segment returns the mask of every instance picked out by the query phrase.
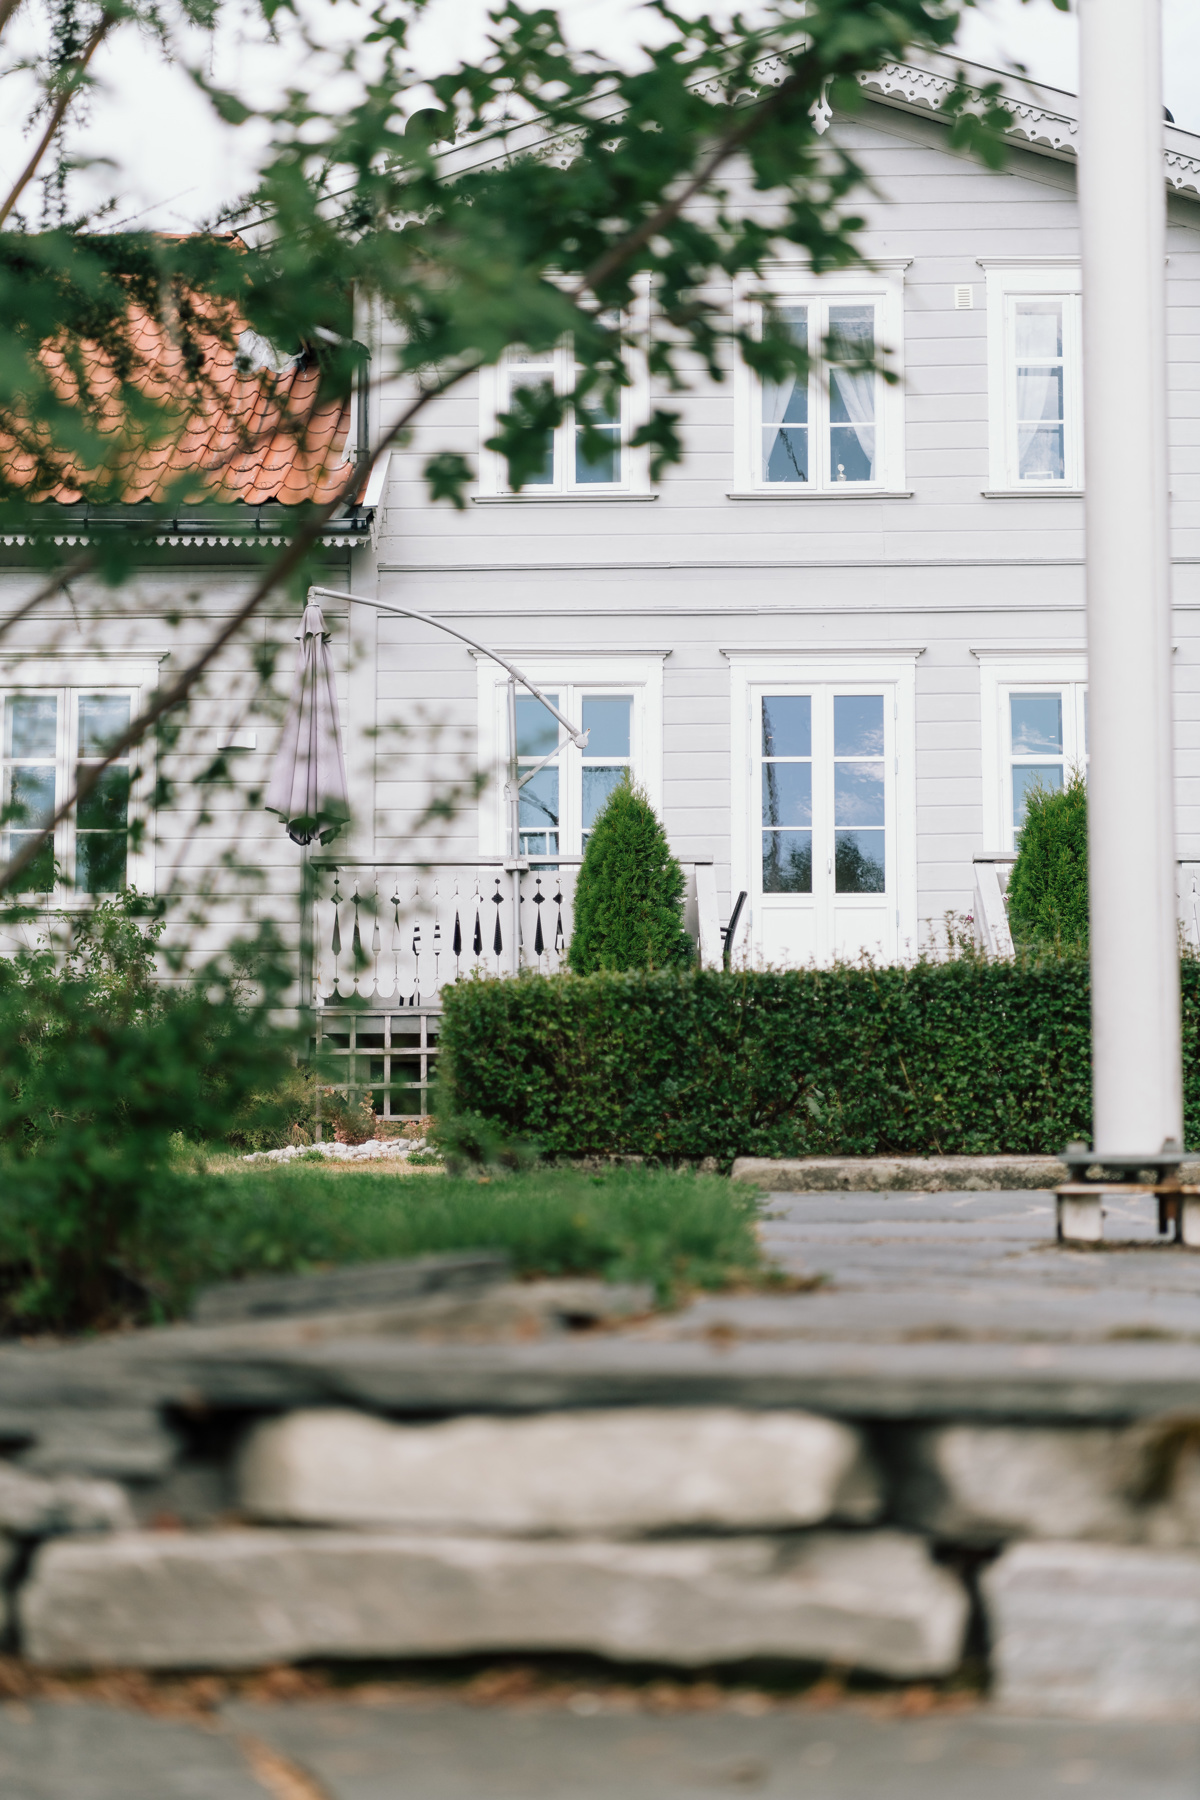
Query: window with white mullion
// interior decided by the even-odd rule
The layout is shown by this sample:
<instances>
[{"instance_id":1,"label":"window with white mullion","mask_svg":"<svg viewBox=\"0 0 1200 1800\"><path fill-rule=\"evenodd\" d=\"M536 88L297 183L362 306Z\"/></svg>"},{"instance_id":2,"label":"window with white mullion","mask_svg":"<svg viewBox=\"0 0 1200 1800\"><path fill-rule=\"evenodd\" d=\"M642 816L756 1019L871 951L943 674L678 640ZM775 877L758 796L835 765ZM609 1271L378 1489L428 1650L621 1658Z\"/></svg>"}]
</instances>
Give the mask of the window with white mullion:
<instances>
[{"instance_id":1,"label":"window with white mullion","mask_svg":"<svg viewBox=\"0 0 1200 1800\"><path fill-rule=\"evenodd\" d=\"M54 691L9 692L2 697L3 791L4 816L0 844L5 862L20 852L53 817L59 803L95 768L99 774L70 817L58 823L53 838L40 846L23 879L22 893L49 894L60 884L88 894L116 893L127 885L133 772L128 753L99 768L111 744L125 731L132 715L133 696L126 692L62 689Z\"/></svg>"},{"instance_id":2,"label":"window with white mullion","mask_svg":"<svg viewBox=\"0 0 1200 1800\"><path fill-rule=\"evenodd\" d=\"M1082 487L1082 394L1081 301L1078 291L1052 285L1045 270L1034 281L1023 271L991 271L998 284L995 303L1003 310L1003 467L994 469L993 479L1010 490L1073 490Z\"/></svg>"},{"instance_id":3,"label":"window with white mullion","mask_svg":"<svg viewBox=\"0 0 1200 1800\"><path fill-rule=\"evenodd\" d=\"M582 854L596 820L615 787L628 777L638 779L635 695L632 691L561 683L544 690L549 700L589 735L583 751L564 738L559 722L533 695L517 693L516 706L518 775L529 774L519 793L520 854L535 857ZM507 697L505 687L496 687L501 744L507 736ZM533 774L537 764L550 755L553 759Z\"/></svg>"},{"instance_id":4,"label":"window with white mullion","mask_svg":"<svg viewBox=\"0 0 1200 1800\"><path fill-rule=\"evenodd\" d=\"M1036 791L1060 792L1077 769L1086 776L1088 757L1087 688L1082 682L1062 683L1013 686L1004 695L1009 777L1005 797L1010 846L1015 849L1026 812L1029 793Z\"/></svg>"},{"instance_id":5,"label":"window with white mullion","mask_svg":"<svg viewBox=\"0 0 1200 1800\"><path fill-rule=\"evenodd\" d=\"M530 773L540 761L554 750L562 735L558 720L531 694L516 695L517 775L529 775L519 790L519 824L521 854L527 856L554 856L560 852L561 816L561 753L543 768ZM561 707L560 695L556 692L546 695L553 705Z\"/></svg>"},{"instance_id":6,"label":"window with white mullion","mask_svg":"<svg viewBox=\"0 0 1200 1800\"><path fill-rule=\"evenodd\" d=\"M878 301L849 298L786 303L778 309L794 342L814 357L807 376L786 376L782 381L762 380L759 386L761 444L758 473L759 484L767 488L789 484L816 488L877 485L880 479L878 449L879 373L871 366L878 352Z\"/></svg>"},{"instance_id":7,"label":"window with white mullion","mask_svg":"<svg viewBox=\"0 0 1200 1800\"><path fill-rule=\"evenodd\" d=\"M633 755L633 696L628 693L583 693L580 705L581 725L588 734L588 742L580 757L581 781L581 849L585 849L592 827L614 789L631 774Z\"/></svg>"},{"instance_id":8,"label":"window with white mullion","mask_svg":"<svg viewBox=\"0 0 1200 1800\"><path fill-rule=\"evenodd\" d=\"M59 799L64 729L64 695L57 693L6 694L3 701L4 793L3 861L7 863L24 850L53 818ZM55 886L55 842L51 839L41 845L21 880L20 893L49 893Z\"/></svg>"},{"instance_id":9,"label":"window with white mullion","mask_svg":"<svg viewBox=\"0 0 1200 1800\"><path fill-rule=\"evenodd\" d=\"M578 409L569 405L560 426L546 433L545 459L540 469L525 480L525 489L553 492L594 492L623 487L625 475L625 452L622 445L625 389L607 394L600 388L593 390ZM538 353L515 347L506 353L502 394L504 404L510 408L521 391L549 386L557 393L571 398L583 370L575 361L570 344ZM590 431L602 440L598 448L595 435L587 445L582 417L585 410Z\"/></svg>"}]
</instances>

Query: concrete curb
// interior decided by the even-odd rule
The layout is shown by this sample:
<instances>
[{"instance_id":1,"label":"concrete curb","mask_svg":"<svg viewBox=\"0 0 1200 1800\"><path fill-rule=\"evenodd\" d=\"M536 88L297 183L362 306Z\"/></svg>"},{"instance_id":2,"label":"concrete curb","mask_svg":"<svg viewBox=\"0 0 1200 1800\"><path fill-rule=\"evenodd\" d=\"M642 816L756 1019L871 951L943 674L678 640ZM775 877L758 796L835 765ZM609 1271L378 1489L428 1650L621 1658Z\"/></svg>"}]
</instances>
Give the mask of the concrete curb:
<instances>
[{"instance_id":1,"label":"concrete curb","mask_svg":"<svg viewBox=\"0 0 1200 1800\"><path fill-rule=\"evenodd\" d=\"M890 1190L912 1192L1023 1190L1045 1190L1067 1179L1067 1168L1058 1158L1042 1156L984 1156L928 1157L905 1156L870 1158L818 1158L774 1159L741 1156L733 1163L732 1177L777 1192L873 1192Z\"/></svg>"},{"instance_id":2,"label":"concrete curb","mask_svg":"<svg viewBox=\"0 0 1200 1800\"><path fill-rule=\"evenodd\" d=\"M1056 1156L983 1156L771 1159L745 1156L735 1159L730 1176L776 1192L923 1192L1021 1190L1047 1190L1068 1179L1067 1167ZM1200 1161L1180 1164L1180 1179L1186 1183L1200 1183Z\"/></svg>"}]
</instances>

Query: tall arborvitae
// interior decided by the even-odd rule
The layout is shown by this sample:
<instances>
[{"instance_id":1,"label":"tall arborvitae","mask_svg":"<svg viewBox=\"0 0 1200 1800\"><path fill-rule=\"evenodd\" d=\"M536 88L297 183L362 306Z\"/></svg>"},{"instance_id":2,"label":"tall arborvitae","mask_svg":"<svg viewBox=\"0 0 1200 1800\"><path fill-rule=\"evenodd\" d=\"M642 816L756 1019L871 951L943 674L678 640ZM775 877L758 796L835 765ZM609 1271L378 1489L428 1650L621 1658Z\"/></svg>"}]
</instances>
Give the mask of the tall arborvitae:
<instances>
[{"instance_id":1,"label":"tall arborvitae","mask_svg":"<svg viewBox=\"0 0 1200 1800\"><path fill-rule=\"evenodd\" d=\"M1088 939L1087 795L1083 775L1075 770L1063 791L1047 791L1036 786L1026 795L1026 814L1008 887L1008 909L1013 938L1017 944L1070 952L1086 950Z\"/></svg>"},{"instance_id":2,"label":"tall arborvitae","mask_svg":"<svg viewBox=\"0 0 1200 1800\"><path fill-rule=\"evenodd\" d=\"M644 793L627 779L613 791L591 832L576 887L573 934L568 954L572 971L585 975L601 969L624 970L686 966L695 959L695 945L683 926L681 911L685 883L680 865L671 854L663 828Z\"/></svg>"}]
</instances>

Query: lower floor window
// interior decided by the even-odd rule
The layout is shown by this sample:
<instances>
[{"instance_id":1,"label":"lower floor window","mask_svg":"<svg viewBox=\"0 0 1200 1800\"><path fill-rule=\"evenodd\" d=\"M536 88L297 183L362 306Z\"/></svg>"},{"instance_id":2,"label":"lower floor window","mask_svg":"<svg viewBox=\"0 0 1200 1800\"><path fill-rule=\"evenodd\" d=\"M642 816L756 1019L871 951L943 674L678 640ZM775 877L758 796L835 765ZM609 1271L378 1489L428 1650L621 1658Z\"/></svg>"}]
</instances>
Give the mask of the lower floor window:
<instances>
[{"instance_id":1,"label":"lower floor window","mask_svg":"<svg viewBox=\"0 0 1200 1800\"><path fill-rule=\"evenodd\" d=\"M133 697L129 692L61 689L6 693L0 700L3 711L3 858L6 863L35 841L67 798L104 757L110 745L121 737L131 721ZM127 752L106 767L75 809L37 849L21 880L21 892L47 894L60 885L99 895L121 891L127 883L132 771Z\"/></svg>"},{"instance_id":2,"label":"lower floor window","mask_svg":"<svg viewBox=\"0 0 1200 1800\"><path fill-rule=\"evenodd\" d=\"M521 787L519 803L520 854L530 857L581 853L585 848L593 826L614 788L632 771L634 759L634 696L630 693L589 691L563 686L544 690L549 700L588 733L588 742L582 752L568 742L547 765L537 770L536 764L553 752L563 735L557 719L532 694L516 695L516 720L518 775L534 770Z\"/></svg>"},{"instance_id":3,"label":"lower floor window","mask_svg":"<svg viewBox=\"0 0 1200 1800\"><path fill-rule=\"evenodd\" d=\"M1086 772L1088 753L1087 689L1083 682L1068 682L1009 689L1005 711L1008 740L1010 779L1009 786L1011 845L1015 850L1026 812L1030 791L1060 792L1075 770Z\"/></svg>"}]
</instances>

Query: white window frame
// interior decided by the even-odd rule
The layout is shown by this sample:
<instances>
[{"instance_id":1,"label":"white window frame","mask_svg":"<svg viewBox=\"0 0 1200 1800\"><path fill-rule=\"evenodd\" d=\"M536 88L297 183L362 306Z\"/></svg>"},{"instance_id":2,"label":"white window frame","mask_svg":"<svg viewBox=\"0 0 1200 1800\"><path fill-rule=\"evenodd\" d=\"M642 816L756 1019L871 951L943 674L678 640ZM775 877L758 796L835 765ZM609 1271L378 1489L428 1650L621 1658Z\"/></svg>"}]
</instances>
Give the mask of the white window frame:
<instances>
[{"instance_id":1,"label":"white window frame","mask_svg":"<svg viewBox=\"0 0 1200 1800\"><path fill-rule=\"evenodd\" d=\"M768 292L781 303L804 302L820 308L820 324L809 332L815 362L810 378L810 467L816 467L816 479L805 483L773 483L763 480L761 462L762 384L739 356L734 363L735 473L730 499L782 500L849 499L891 494L905 496L905 408L903 378L904 274L911 258L876 259L870 271L845 271L820 275L785 264L766 269L761 283L739 283L734 310L742 328L761 332L764 293ZM876 348L882 364L899 379L892 383L876 376L876 480L868 483L832 481L828 467L828 376L820 354L826 331L827 305L831 303L873 303L876 310ZM820 445L814 459L811 449L814 440Z\"/></svg>"},{"instance_id":2,"label":"white window frame","mask_svg":"<svg viewBox=\"0 0 1200 1800\"><path fill-rule=\"evenodd\" d=\"M751 914L748 935L752 961L758 959L761 936L759 916L763 904L788 903L792 896L765 896L760 893L761 837L760 743L756 741L757 702L764 693L884 693L888 782L887 805L887 886L885 895L833 895L831 887L812 898L816 915L814 960L824 965L834 958L833 907L854 911L878 908L883 900L889 912L889 939L884 952L900 961L917 954L915 730L915 664L924 647L881 650L871 647L797 653L723 650L731 666L732 738L731 873L733 894L745 889ZM824 822L832 846L832 822ZM814 844L814 866L822 851ZM819 781L814 759L814 786Z\"/></svg>"},{"instance_id":3,"label":"white window frame","mask_svg":"<svg viewBox=\"0 0 1200 1800\"><path fill-rule=\"evenodd\" d=\"M501 653L512 661L545 693L558 694L558 707L568 718L581 723L581 702L590 695L628 694L632 697L630 765L634 778L661 816L662 784L663 663L670 650L626 656L574 652L570 657L549 659L538 653L500 647ZM508 752L507 674L497 663L478 656L479 770L488 779L479 808L479 855L506 857L509 853L507 813L504 799ZM582 752L568 744L561 752L559 855L568 858L582 855Z\"/></svg>"},{"instance_id":4,"label":"white window frame","mask_svg":"<svg viewBox=\"0 0 1200 1800\"><path fill-rule=\"evenodd\" d=\"M549 484L526 485L519 493L509 487L505 458L485 445L496 432L498 415L508 409L513 363L509 352L497 364L480 371L480 423L479 486L474 500L517 502L585 502L635 498L654 499L649 476L649 449L631 449L628 440L650 416L650 389L647 359L637 346L627 349L625 361L628 384L620 392L621 479L615 483L575 482L573 475L575 417L570 407L554 435L555 480ZM571 339L565 339L543 359L552 364L555 392L568 396L574 391L576 366ZM649 295L644 284L632 322L634 332L644 337L649 325Z\"/></svg>"},{"instance_id":5,"label":"white window frame","mask_svg":"<svg viewBox=\"0 0 1200 1800\"><path fill-rule=\"evenodd\" d=\"M1082 395L1081 274L1078 259L1068 257L1042 261L979 259L986 273L988 350L989 495L1081 495L1084 485ZM1064 300L1064 479L1039 481L1019 478L1016 400L1015 304L1021 298Z\"/></svg>"},{"instance_id":6,"label":"white window frame","mask_svg":"<svg viewBox=\"0 0 1200 1800\"><path fill-rule=\"evenodd\" d=\"M1008 698L1015 692L1063 692L1064 766L1067 771L1075 764L1086 767L1083 697L1087 687L1087 653L1076 646L1054 648L1043 646L1029 652L973 650L980 665L984 846L987 851L1007 853L1015 849L1011 769L1011 715Z\"/></svg>"},{"instance_id":7,"label":"white window frame","mask_svg":"<svg viewBox=\"0 0 1200 1800\"><path fill-rule=\"evenodd\" d=\"M78 697L82 694L116 694L130 698L132 718L143 711L159 679L159 665L167 653L156 655L152 661L122 653L110 655L94 652L83 658L12 654L0 660L0 734L5 733L4 704L10 695L53 695L57 698L56 807L72 791L78 755ZM126 883L145 895L153 894L155 877L153 843L149 814L154 782L153 747L147 742L130 752L129 823L143 822L139 845L127 851ZM55 829L55 856L67 880L50 891L24 890L24 898L35 895L56 909L85 909L103 897L75 888L76 832L74 812Z\"/></svg>"}]
</instances>

